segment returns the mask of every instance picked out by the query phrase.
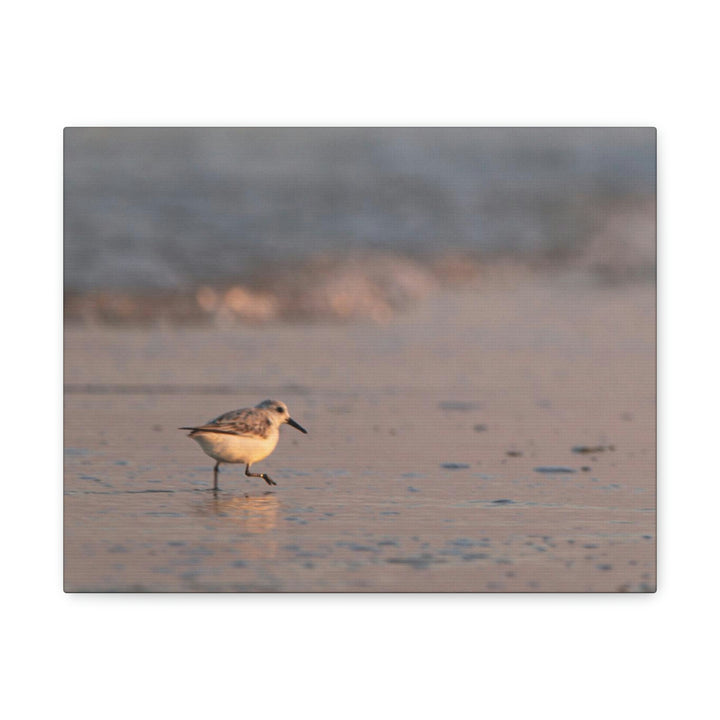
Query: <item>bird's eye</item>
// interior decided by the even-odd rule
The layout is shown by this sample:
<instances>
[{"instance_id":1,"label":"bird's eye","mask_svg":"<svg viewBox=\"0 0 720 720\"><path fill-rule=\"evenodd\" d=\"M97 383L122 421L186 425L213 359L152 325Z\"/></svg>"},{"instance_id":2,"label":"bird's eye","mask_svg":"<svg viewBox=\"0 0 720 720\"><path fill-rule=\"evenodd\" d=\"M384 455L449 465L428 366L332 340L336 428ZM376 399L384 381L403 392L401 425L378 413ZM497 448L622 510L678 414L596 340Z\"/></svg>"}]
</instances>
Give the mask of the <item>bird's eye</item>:
<instances>
[{"instance_id":1,"label":"bird's eye","mask_svg":"<svg viewBox=\"0 0 720 720\"><path fill-rule=\"evenodd\" d=\"M282 413L283 412L283 408L279 406L275 408L278 413Z\"/></svg>"}]
</instances>

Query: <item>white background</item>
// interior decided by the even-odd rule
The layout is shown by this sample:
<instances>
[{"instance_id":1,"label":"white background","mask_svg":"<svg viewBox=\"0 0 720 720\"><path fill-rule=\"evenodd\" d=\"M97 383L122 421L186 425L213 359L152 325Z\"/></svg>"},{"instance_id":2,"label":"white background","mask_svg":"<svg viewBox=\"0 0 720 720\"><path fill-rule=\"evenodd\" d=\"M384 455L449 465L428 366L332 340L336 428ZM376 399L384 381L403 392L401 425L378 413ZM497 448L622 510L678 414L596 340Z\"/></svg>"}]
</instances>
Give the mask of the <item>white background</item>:
<instances>
[{"instance_id":1,"label":"white background","mask_svg":"<svg viewBox=\"0 0 720 720\"><path fill-rule=\"evenodd\" d=\"M384 2L169 3L131 0L121 4L82 2L17 4L4 10L2 55L3 259L2 268L3 346L3 617L0 709L6 717L140 718L257 717L367 718L390 717L584 718L705 717L716 705L718 466L718 251L717 27L708 3L687 1L670 13L663 4L611 0L605 3L547 2L470 3ZM658 127L659 177L659 592L653 595L208 595L64 595L62 591L62 224L62 127L69 125L299 125L649 125Z\"/></svg>"}]
</instances>

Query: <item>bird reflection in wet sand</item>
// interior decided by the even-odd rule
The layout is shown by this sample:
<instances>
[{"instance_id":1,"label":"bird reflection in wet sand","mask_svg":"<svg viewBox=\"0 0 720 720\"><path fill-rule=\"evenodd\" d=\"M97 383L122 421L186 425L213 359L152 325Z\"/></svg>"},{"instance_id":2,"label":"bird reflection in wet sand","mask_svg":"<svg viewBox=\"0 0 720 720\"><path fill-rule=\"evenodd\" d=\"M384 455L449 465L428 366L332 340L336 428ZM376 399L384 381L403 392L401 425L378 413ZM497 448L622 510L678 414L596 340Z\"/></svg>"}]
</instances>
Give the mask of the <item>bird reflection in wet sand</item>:
<instances>
[{"instance_id":1,"label":"bird reflection in wet sand","mask_svg":"<svg viewBox=\"0 0 720 720\"><path fill-rule=\"evenodd\" d=\"M262 534L275 529L280 508L279 500L274 494L269 492L259 496L230 496L226 498L221 495L215 494L212 500L199 511L204 515L210 515L226 519L238 525L237 530L253 534Z\"/></svg>"},{"instance_id":2,"label":"bird reflection in wet sand","mask_svg":"<svg viewBox=\"0 0 720 720\"><path fill-rule=\"evenodd\" d=\"M287 407L283 402L268 399L251 408L243 408L225 413L203 425L178 428L185 430L190 430L189 437L196 440L206 454L216 460L213 478L213 490L218 490L218 474L220 463L242 463L246 465L245 475L249 477L261 477L269 486L278 484L265 473L251 473L250 468L252 464L265 458L271 454L279 441L279 426L286 423L304 433L308 432L290 417Z\"/></svg>"}]
</instances>

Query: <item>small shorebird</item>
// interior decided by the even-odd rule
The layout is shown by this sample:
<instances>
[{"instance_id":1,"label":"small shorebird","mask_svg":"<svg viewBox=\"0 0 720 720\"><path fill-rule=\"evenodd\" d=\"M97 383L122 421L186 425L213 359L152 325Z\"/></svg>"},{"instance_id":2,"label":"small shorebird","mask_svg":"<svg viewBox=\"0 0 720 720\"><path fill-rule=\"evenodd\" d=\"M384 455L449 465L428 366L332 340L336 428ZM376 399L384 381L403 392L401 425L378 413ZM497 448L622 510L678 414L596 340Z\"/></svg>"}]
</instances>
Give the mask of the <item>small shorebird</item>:
<instances>
[{"instance_id":1,"label":"small shorebird","mask_svg":"<svg viewBox=\"0 0 720 720\"><path fill-rule=\"evenodd\" d=\"M277 485L266 473L251 473L250 468L252 464L265 458L272 453L278 442L280 424L287 423L304 433L308 432L290 417L287 407L283 402L268 399L251 408L244 408L225 413L201 426L178 428L184 430L190 430L189 437L196 440L206 454L215 460L213 489L218 490L218 473L220 463L242 463L246 464L245 475L249 477L260 477L269 485Z\"/></svg>"}]
</instances>

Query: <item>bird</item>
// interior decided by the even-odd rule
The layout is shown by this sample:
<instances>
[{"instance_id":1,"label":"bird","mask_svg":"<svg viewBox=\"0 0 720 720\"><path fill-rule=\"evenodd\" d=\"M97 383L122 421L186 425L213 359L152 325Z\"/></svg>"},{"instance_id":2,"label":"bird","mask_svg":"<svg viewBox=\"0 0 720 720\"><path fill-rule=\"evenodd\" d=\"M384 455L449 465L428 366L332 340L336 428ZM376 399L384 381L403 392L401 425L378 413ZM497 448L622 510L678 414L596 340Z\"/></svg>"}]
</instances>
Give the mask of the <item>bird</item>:
<instances>
[{"instance_id":1,"label":"bird","mask_svg":"<svg viewBox=\"0 0 720 720\"><path fill-rule=\"evenodd\" d=\"M188 436L196 441L205 453L216 461L213 472L213 490L218 491L218 475L220 463L245 463L245 476L262 478L270 487L278 484L265 473L250 473L251 466L270 455L279 441L279 426L286 423L307 435L307 430L290 417L287 406L281 401L266 399L254 407L243 408L227 412L202 425L178 428L190 431Z\"/></svg>"}]
</instances>

